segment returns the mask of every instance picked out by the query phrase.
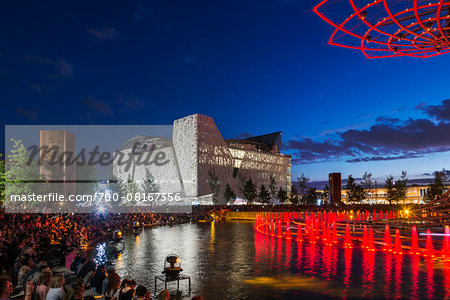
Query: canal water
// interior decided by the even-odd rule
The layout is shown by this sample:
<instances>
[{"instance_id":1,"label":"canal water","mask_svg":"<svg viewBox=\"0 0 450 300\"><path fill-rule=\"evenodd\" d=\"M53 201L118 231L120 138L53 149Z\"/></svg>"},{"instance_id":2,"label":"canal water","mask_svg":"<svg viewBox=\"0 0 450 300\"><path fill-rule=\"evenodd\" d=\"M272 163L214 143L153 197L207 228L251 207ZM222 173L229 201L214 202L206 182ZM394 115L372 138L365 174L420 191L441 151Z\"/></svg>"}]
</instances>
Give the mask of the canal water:
<instances>
[{"instance_id":1,"label":"canal water","mask_svg":"<svg viewBox=\"0 0 450 300\"><path fill-rule=\"evenodd\" d=\"M359 298L380 299L389 298L434 299L448 298L450 294L450 266L446 267L442 262L408 255L396 255L377 252L364 251L357 245L352 249L345 249L340 246L325 246L320 243L313 244L282 240L257 233L253 230L253 223L247 222L221 222L196 223L146 229L137 236L131 233L124 236L124 250L117 252L117 247L107 241L96 244L96 262L116 269L121 278L130 278L147 287L154 296L154 276L160 274L163 269L165 256L176 253L180 258L184 274L191 276L192 284L192 296L200 295L207 299L311 299L354 299ZM180 283L180 289L186 297L188 290L187 281ZM176 291L176 283L170 283L169 291ZM158 281L158 290L163 289L163 283Z\"/></svg>"}]
</instances>

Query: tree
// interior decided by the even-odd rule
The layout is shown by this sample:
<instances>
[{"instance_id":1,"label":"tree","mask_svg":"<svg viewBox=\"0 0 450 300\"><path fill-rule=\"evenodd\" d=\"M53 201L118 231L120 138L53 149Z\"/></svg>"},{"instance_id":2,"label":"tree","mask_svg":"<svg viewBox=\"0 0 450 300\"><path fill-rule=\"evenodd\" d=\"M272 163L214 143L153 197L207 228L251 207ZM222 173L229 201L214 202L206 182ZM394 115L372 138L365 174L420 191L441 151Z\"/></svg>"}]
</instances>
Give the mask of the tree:
<instances>
[{"instance_id":1,"label":"tree","mask_svg":"<svg viewBox=\"0 0 450 300\"><path fill-rule=\"evenodd\" d=\"M89 194L94 195L96 190L98 178L95 166L86 164L79 164L75 164L76 168L76 188L77 194Z\"/></svg>"},{"instance_id":2,"label":"tree","mask_svg":"<svg viewBox=\"0 0 450 300\"><path fill-rule=\"evenodd\" d=\"M0 205L3 205L3 202L5 198L5 162L4 160L0 160ZM0 153L0 157L2 156Z\"/></svg>"},{"instance_id":3,"label":"tree","mask_svg":"<svg viewBox=\"0 0 450 300\"><path fill-rule=\"evenodd\" d=\"M351 176L353 175L349 175L347 181L346 187L348 199L348 201L354 202L358 202L362 201L365 197L365 191L363 187L359 184L356 184L355 179Z\"/></svg>"},{"instance_id":4,"label":"tree","mask_svg":"<svg viewBox=\"0 0 450 300\"><path fill-rule=\"evenodd\" d=\"M408 181L407 177L407 173L406 171L402 171L402 174L399 180L396 181L394 185L395 191L395 198L397 201L402 200L404 200L406 197L408 189L407 185Z\"/></svg>"},{"instance_id":5,"label":"tree","mask_svg":"<svg viewBox=\"0 0 450 300\"><path fill-rule=\"evenodd\" d=\"M109 188L111 192L111 202L110 202L112 206L120 205L122 201L122 199L126 197L126 191L125 184L122 180L117 177L113 175L109 179ZM114 201L115 198L118 201Z\"/></svg>"},{"instance_id":6,"label":"tree","mask_svg":"<svg viewBox=\"0 0 450 300\"><path fill-rule=\"evenodd\" d=\"M125 199L126 197L128 203L127 204L131 206L137 204L137 201L136 201L139 196L137 194L141 193L139 187L132 179L131 175L129 175L127 181L125 185L125 194L126 192Z\"/></svg>"},{"instance_id":7,"label":"tree","mask_svg":"<svg viewBox=\"0 0 450 300\"><path fill-rule=\"evenodd\" d=\"M207 181L208 184L210 188L212 195L212 199L214 204L217 204L218 202L218 197L219 191L221 184L221 182L216 174L214 169L213 169L208 172L209 176L209 178Z\"/></svg>"},{"instance_id":8,"label":"tree","mask_svg":"<svg viewBox=\"0 0 450 300\"><path fill-rule=\"evenodd\" d=\"M277 199L278 199L280 203L285 203L288 197L286 190L282 189L282 187L279 187L279 189L277 193Z\"/></svg>"},{"instance_id":9,"label":"tree","mask_svg":"<svg viewBox=\"0 0 450 300\"><path fill-rule=\"evenodd\" d=\"M445 170L441 170L443 171L436 171L433 173L434 177L434 182L429 182L427 190L425 197L426 197L426 200L430 201L434 200L439 197L444 193L445 189L445 184L448 180L448 177Z\"/></svg>"},{"instance_id":10,"label":"tree","mask_svg":"<svg viewBox=\"0 0 450 300\"><path fill-rule=\"evenodd\" d=\"M368 192L367 195L369 196L371 192L372 186L372 179L371 179L373 175L372 173L365 172L362 178L363 178L362 185L364 189Z\"/></svg>"},{"instance_id":11,"label":"tree","mask_svg":"<svg viewBox=\"0 0 450 300\"><path fill-rule=\"evenodd\" d=\"M236 195L227 182L226 188L224 194L224 198L228 204L233 204L236 199Z\"/></svg>"},{"instance_id":12,"label":"tree","mask_svg":"<svg viewBox=\"0 0 450 300\"><path fill-rule=\"evenodd\" d=\"M245 183L243 189L243 193L244 199L246 199L248 203L252 204L257 197L257 192L256 187L251 179L248 179Z\"/></svg>"},{"instance_id":13,"label":"tree","mask_svg":"<svg viewBox=\"0 0 450 300\"><path fill-rule=\"evenodd\" d=\"M8 154L8 165L5 171L5 182L9 182L5 186L5 194L10 195L14 194L21 195L27 195L40 191L35 190L39 187L32 181L40 180L40 173L39 168L34 161L29 162L29 156L26 149L21 140L10 139L14 144L10 154Z\"/></svg>"},{"instance_id":14,"label":"tree","mask_svg":"<svg viewBox=\"0 0 450 300\"><path fill-rule=\"evenodd\" d=\"M302 196L302 202L306 204L312 205L316 204L316 203L318 196L316 189L317 188L312 187L308 187L308 188L305 194L303 195Z\"/></svg>"},{"instance_id":15,"label":"tree","mask_svg":"<svg viewBox=\"0 0 450 300\"><path fill-rule=\"evenodd\" d=\"M274 199L276 199L277 194L276 179L274 174L271 174L270 177L269 189L272 200L272 203Z\"/></svg>"},{"instance_id":16,"label":"tree","mask_svg":"<svg viewBox=\"0 0 450 300\"><path fill-rule=\"evenodd\" d=\"M299 202L299 196L297 188L294 186L296 185L292 185L291 192L289 194L289 199L292 204L298 204Z\"/></svg>"},{"instance_id":17,"label":"tree","mask_svg":"<svg viewBox=\"0 0 450 300\"><path fill-rule=\"evenodd\" d=\"M408 181L407 176L407 172L402 170L402 174L399 180L395 181L392 175L388 176L385 182L385 187L387 191L387 193L386 200L390 202L391 204L393 200L394 201L404 200L406 197L408 189L407 185Z\"/></svg>"},{"instance_id":18,"label":"tree","mask_svg":"<svg viewBox=\"0 0 450 300\"><path fill-rule=\"evenodd\" d=\"M260 191L259 194L259 198L262 203L269 203L270 198L270 194L269 192L264 185L261 185Z\"/></svg>"},{"instance_id":19,"label":"tree","mask_svg":"<svg viewBox=\"0 0 450 300\"><path fill-rule=\"evenodd\" d=\"M320 193L320 197L323 201L328 203L329 199L329 188L327 183L324 188L322 193Z\"/></svg>"},{"instance_id":20,"label":"tree","mask_svg":"<svg viewBox=\"0 0 450 300\"><path fill-rule=\"evenodd\" d=\"M386 180L385 183L386 195L386 199L391 205L392 203L392 201L396 199L394 184L394 179L392 175L389 175Z\"/></svg>"},{"instance_id":21,"label":"tree","mask_svg":"<svg viewBox=\"0 0 450 300\"><path fill-rule=\"evenodd\" d=\"M159 185L155 183L154 178L149 170L150 169L146 169L146 175L144 179L144 181L142 185L142 190L144 194L148 197L147 195L154 193L158 193L160 189Z\"/></svg>"},{"instance_id":22,"label":"tree","mask_svg":"<svg viewBox=\"0 0 450 300\"><path fill-rule=\"evenodd\" d=\"M307 192L308 188L308 183L310 179L310 178L307 177L302 173L301 177L297 177L297 179L299 187L299 193L303 195L304 194Z\"/></svg>"}]
</instances>

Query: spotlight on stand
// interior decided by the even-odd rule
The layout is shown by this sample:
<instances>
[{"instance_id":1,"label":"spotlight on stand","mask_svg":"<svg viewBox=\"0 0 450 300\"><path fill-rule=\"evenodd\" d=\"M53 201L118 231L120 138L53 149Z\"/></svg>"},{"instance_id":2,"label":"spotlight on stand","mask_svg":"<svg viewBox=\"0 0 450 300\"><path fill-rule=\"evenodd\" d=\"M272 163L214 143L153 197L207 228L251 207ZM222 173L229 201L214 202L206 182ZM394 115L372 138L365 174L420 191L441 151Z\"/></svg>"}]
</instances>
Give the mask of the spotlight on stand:
<instances>
[{"instance_id":1,"label":"spotlight on stand","mask_svg":"<svg viewBox=\"0 0 450 300\"><path fill-rule=\"evenodd\" d=\"M123 235L122 231L118 230L115 230L113 234L113 238L114 242L118 242L122 241L123 237L122 235Z\"/></svg>"},{"instance_id":2,"label":"spotlight on stand","mask_svg":"<svg viewBox=\"0 0 450 300\"><path fill-rule=\"evenodd\" d=\"M133 224L133 232L134 234L138 234L142 231L143 227L143 225L138 221L134 221Z\"/></svg>"},{"instance_id":3,"label":"spotlight on stand","mask_svg":"<svg viewBox=\"0 0 450 300\"><path fill-rule=\"evenodd\" d=\"M180 258L176 255L175 254L171 254L166 257L164 264L164 269L161 273L166 275L166 278L171 279L177 278L179 275L183 270L181 267L181 262Z\"/></svg>"}]
</instances>

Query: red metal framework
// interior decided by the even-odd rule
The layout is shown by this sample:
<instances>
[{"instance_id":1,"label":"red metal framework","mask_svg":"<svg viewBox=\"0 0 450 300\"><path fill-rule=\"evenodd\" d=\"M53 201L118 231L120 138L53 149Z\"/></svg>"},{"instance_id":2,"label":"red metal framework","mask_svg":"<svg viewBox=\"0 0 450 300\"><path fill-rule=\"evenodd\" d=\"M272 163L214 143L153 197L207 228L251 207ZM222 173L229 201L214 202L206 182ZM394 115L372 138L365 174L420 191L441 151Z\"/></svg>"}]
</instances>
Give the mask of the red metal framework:
<instances>
[{"instance_id":1,"label":"red metal framework","mask_svg":"<svg viewBox=\"0 0 450 300\"><path fill-rule=\"evenodd\" d=\"M407 56L425 58L440 55L450 51L450 1L438 0L375 0L371 1L363 0L322 0L313 10L318 16L336 28L328 41L330 45L361 50L367 58L373 58ZM328 17L322 12L328 10L330 15L335 15L347 9L351 13L345 20L335 21L333 17Z\"/></svg>"}]
</instances>

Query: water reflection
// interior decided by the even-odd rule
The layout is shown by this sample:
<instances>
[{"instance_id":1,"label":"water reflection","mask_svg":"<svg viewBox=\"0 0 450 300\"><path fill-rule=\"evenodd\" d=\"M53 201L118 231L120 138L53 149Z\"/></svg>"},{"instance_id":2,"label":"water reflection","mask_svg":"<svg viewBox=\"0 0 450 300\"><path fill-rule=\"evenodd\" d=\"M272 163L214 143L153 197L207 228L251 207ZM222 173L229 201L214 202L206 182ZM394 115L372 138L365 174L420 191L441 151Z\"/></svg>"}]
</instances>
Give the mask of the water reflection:
<instances>
[{"instance_id":1,"label":"water reflection","mask_svg":"<svg viewBox=\"0 0 450 300\"><path fill-rule=\"evenodd\" d=\"M120 276L133 279L153 290L154 276L161 274L165 257L172 253L179 255L184 273L192 277L192 287L193 295L202 295L205 299L276 298L295 299L299 297L324 299L329 298L405 298L420 299L443 298L450 295L450 268L444 264L437 265L433 260L409 255L395 255L381 251L375 252L361 250L355 243L354 248L343 248L339 246L325 246L320 243L312 244L307 241L285 240L257 233L253 229L253 223L232 222L228 223L218 222L180 225L148 229L136 236L132 234L124 236L125 249L121 252L113 251L110 242L96 244L96 261L117 269ZM187 288L181 283L180 287L186 295Z\"/></svg>"},{"instance_id":2,"label":"water reflection","mask_svg":"<svg viewBox=\"0 0 450 300\"><path fill-rule=\"evenodd\" d=\"M362 255L363 255L362 265L363 275L362 279L363 281L362 286L364 290L364 292L362 295L363 298L372 298L373 289L375 281L375 253L372 251L363 251Z\"/></svg>"}]
</instances>

